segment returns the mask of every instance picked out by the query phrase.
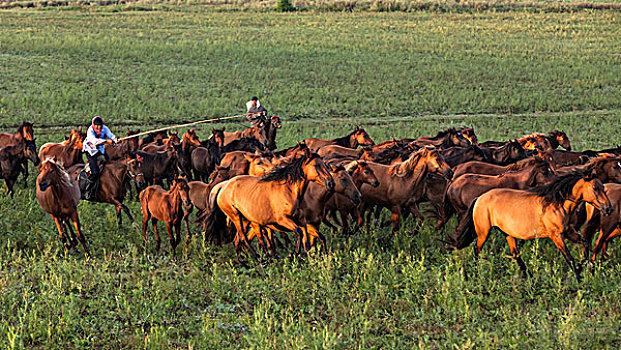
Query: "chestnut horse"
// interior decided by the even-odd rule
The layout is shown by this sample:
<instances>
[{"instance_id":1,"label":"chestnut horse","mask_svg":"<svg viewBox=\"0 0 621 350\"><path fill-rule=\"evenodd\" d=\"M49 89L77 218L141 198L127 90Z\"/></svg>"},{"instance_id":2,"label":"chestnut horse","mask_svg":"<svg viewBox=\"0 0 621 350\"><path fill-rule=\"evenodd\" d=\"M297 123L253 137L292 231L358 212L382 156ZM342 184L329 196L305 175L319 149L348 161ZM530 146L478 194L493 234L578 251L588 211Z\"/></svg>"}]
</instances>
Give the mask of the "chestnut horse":
<instances>
[{"instance_id":1,"label":"chestnut horse","mask_svg":"<svg viewBox=\"0 0 621 350\"><path fill-rule=\"evenodd\" d=\"M606 183L604 186L605 191L611 202L614 209L611 215L604 216L593 206L589 204L586 205L587 219L587 223L583 230L582 235L590 242L596 231L600 231L591 257L591 261L595 261L597 253L601 251L602 258L606 258L607 245L615 238L621 235L621 184Z\"/></svg>"},{"instance_id":2,"label":"chestnut horse","mask_svg":"<svg viewBox=\"0 0 621 350\"><path fill-rule=\"evenodd\" d=\"M150 218L156 238L156 243L155 250L159 251L161 241L157 229L157 220L164 221L165 223L171 246L170 251L175 255L175 248L180 243L181 239L180 231L182 219L184 218L184 210L188 210L192 205L188 194L189 188L188 184L185 178L175 176L172 183L169 191L165 191L160 185L152 185L141 191L139 196L143 215L142 228L142 233L145 250L147 245L146 230ZM176 234L176 238L173 232L173 228Z\"/></svg>"},{"instance_id":3,"label":"chestnut horse","mask_svg":"<svg viewBox=\"0 0 621 350\"><path fill-rule=\"evenodd\" d=\"M317 152L319 148L329 145L336 145L355 149L359 146L372 146L375 144L366 131L361 127L356 126L353 132L347 135L342 137L329 140L327 139L311 138L307 138L304 142L313 152Z\"/></svg>"},{"instance_id":4,"label":"chestnut horse","mask_svg":"<svg viewBox=\"0 0 621 350\"><path fill-rule=\"evenodd\" d=\"M240 236L236 241L241 241L254 258L259 258L247 238L247 230L244 223L248 222L252 225L282 231L296 232L298 236L296 247L296 253L300 252L301 244L303 237L303 223L299 222L294 216L303 197L304 190L310 180L322 185L329 191L333 191L335 184L325 164L317 155L313 155L307 150L304 155L294 158L284 165L273 169L267 176L261 177L242 175L220 183L214 187L210 194L209 204L207 209L199 215L199 219L203 221L207 237L225 237L228 228L227 220L235 226L236 234ZM325 239L321 233L317 232L318 237L325 251Z\"/></svg>"},{"instance_id":5,"label":"chestnut horse","mask_svg":"<svg viewBox=\"0 0 621 350\"><path fill-rule=\"evenodd\" d=\"M158 145L153 143L143 146L141 150L148 153L154 153L166 151L170 147L181 145L181 140L178 136L178 131L173 132L171 131L168 138L162 140L164 144Z\"/></svg>"},{"instance_id":6,"label":"chestnut horse","mask_svg":"<svg viewBox=\"0 0 621 350\"><path fill-rule=\"evenodd\" d=\"M420 137L413 140L409 140L419 146L433 146L439 148L446 148L455 146L460 147L466 147L471 145L470 139L465 138L462 132L454 128L450 128L439 132L436 136L432 137Z\"/></svg>"},{"instance_id":7,"label":"chestnut horse","mask_svg":"<svg viewBox=\"0 0 621 350\"><path fill-rule=\"evenodd\" d=\"M83 163L82 150L83 146L83 142L86 137L86 133L82 132L82 128L80 126L78 129L72 128L71 132L67 140L61 143L47 143L40 147L39 156L41 161L54 157L56 157L56 161L66 168L78 163Z\"/></svg>"},{"instance_id":8,"label":"chestnut horse","mask_svg":"<svg viewBox=\"0 0 621 350\"><path fill-rule=\"evenodd\" d=\"M106 154L113 160L122 159L139 149L139 140L137 136L132 138L121 140L118 144L104 144ZM139 133L139 130L135 131L128 129L127 136L131 136Z\"/></svg>"},{"instance_id":9,"label":"chestnut horse","mask_svg":"<svg viewBox=\"0 0 621 350\"><path fill-rule=\"evenodd\" d=\"M77 206L80 199L80 190L77 184L54 158L49 158L42 162L39 170L40 172L36 180L36 194L37 200L43 210L49 214L54 220L59 233L59 237L67 250L67 238L73 249L76 241L69 236L67 228L71 229L70 220L77 233L78 237L86 255L90 255L85 236L82 232L77 210Z\"/></svg>"},{"instance_id":10,"label":"chestnut horse","mask_svg":"<svg viewBox=\"0 0 621 350\"><path fill-rule=\"evenodd\" d=\"M236 140L239 140L246 137L252 137L256 139L266 148L268 144L268 140L265 126L265 122L260 122L259 124L244 130L233 132L224 132L224 144L221 146L225 146Z\"/></svg>"},{"instance_id":11,"label":"chestnut horse","mask_svg":"<svg viewBox=\"0 0 621 350\"><path fill-rule=\"evenodd\" d=\"M452 170L438 151L434 148L424 147L411 155L407 161L390 166L374 163L368 163L380 183L377 187L364 184L360 189L363 196L363 211L373 205L388 208L392 213L391 218L393 227L391 232L383 239L390 239L399 228L402 211L407 210L418 201L422 193L422 184L427 172L438 173L449 180L452 176Z\"/></svg>"},{"instance_id":12,"label":"chestnut horse","mask_svg":"<svg viewBox=\"0 0 621 350\"><path fill-rule=\"evenodd\" d=\"M475 256L478 256L492 228L496 227L504 233L512 256L517 262L524 275L527 276L526 267L519 255L516 239L529 240L537 238L550 238L561 252L580 282L580 276L573 259L563 240L563 235L566 230L571 229L567 224L567 217L580 202L586 202L608 214L612 212L613 208L600 180L586 172L578 171L558 178L551 183L528 191L512 189L493 189L480 196L470 207L467 214L459 224L453 237L453 245L458 249L464 248L476 239Z\"/></svg>"}]
</instances>

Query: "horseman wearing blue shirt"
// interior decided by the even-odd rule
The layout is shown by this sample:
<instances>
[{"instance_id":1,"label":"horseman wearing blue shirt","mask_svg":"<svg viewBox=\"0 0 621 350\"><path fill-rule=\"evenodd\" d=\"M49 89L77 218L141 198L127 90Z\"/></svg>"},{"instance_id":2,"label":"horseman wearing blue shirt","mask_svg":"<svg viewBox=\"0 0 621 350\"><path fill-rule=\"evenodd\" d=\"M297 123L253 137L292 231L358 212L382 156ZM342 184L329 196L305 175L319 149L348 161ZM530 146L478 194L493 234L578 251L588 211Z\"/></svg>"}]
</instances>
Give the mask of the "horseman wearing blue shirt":
<instances>
[{"instance_id":1,"label":"horseman wearing blue shirt","mask_svg":"<svg viewBox=\"0 0 621 350\"><path fill-rule=\"evenodd\" d=\"M118 142L116 136L104 125L103 118L99 116L95 116L92 121L92 125L88 128L86 138L83 143L83 151L86 155L90 169L90 173L85 191L85 199L90 200L94 198L94 193L92 193L100 174L100 171L98 161L105 162L110 158L105 153L105 143L113 144Z\"/></svg>"}]
</instances>

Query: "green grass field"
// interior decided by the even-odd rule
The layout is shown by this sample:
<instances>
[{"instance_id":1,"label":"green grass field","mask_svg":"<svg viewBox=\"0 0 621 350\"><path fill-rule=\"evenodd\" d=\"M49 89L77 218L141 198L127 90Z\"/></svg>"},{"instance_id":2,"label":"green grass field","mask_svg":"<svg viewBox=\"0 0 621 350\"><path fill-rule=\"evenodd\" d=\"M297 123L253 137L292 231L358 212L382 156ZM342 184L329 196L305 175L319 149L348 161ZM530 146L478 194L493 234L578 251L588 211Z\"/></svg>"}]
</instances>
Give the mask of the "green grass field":
<instances>
[{"instance_id":1,"label":"green grass field","mask_svg":"<svg viewBox=\"0 0 621 350\"><path fill-rule=\"evenodd\" d=\"M248 97L258 95L270 111L283 117L284 127L277 141L282 148L310 136L333 137L343 135L355 125L363 125L374 140L431 135L448 126L474 125L480 140L513 138L533 131L566 130L575 149L600 149L618 144L621 124L621 12L613 11L541 12L521 11L450 13L433 12L395 13L372 12L344 13L306 11L297 13L203 11L195 7L148 12L122 11L112 8L0 12L0 127L7 132L27 119L36 123L37 144L61 140L71 126L86 125L94 114L102 115L118 135L128 126L147 129L182 121L241 113ZM196 239L179 247L177 259L153 250L153 236L144 252L137 227L126 222L117 230L113 207L102 204L80 203L80 217L94 257L65 254L51 219L38 207L32 176L25 188L20 178L13 201L0 186L0 349L122 348L177 349L255 348L370 349L419 348L466 349L471 348L612 349L621 347L620 250L612 248L610 259L584 271L584 281L579 284L552 243L546 240L527 242L520 249L533 278L523 281L516 264L505 256L508 252L504 238L497 231L485 247L482 259L475 263L471 250L445 252L431 221L416 235L410 235L414 223L408 219L389 246L376 241L387 232L383 227L348 237L326 229L330 255L278 261L265 265L239 263L232 247L214 247ZM130 211L140 220L139 203L129 201ZM210 125L198 128L199 136L208 136ZM227 123L227 129L242 128L238 123ZM578 247L572 247L573 255L581 259Z\"/></svg>"}]
</instances>

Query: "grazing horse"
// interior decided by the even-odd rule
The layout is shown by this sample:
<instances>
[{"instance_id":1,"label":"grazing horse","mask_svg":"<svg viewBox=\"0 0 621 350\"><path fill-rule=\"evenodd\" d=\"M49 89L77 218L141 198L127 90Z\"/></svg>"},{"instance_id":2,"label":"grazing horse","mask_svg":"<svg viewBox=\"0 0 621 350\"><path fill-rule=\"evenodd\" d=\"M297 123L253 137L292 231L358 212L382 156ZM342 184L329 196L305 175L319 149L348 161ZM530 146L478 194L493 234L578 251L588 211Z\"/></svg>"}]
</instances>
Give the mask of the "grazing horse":
<instances>
[{"instance_id":1,"label":"grazing horse","mask_svg":"<svg viewBox=\"0 0 621 350\"><path fill-rule=\"evenodd\" d=\"M0 133L0 148L8 146L13 146L18 145L27 141L33 144L36 150L34 134L34 124L29 122L24 121L18 128L15 133ZM22 165L22 171L24 175L24 182L27 186L27 179L29 174L28 169L27 161L23 160ZM38 161L33 165L38 166Z\"/></svg>"},{"instance_id":2,"label":"grazing horse","mask_svg":"<svg viewBox=\"0 0 621 350\"><path fill-rule=\"evenodd\" d=\"M127 155L124 159L107 162L104 167L99 178L99 188L97 194L91 202L114 204L116 212L118 227L121 227L122 221L121 210L125 212L131 222L135 221L129 210L123 203L128 185L130 181L135 181L138 188L144 187L145 181L141 168L141 164L137 159ZM66 170L74 180L79 183L80 174L84 168L84 164L77 164Z\"/></svg>"},{"instance_id":3,"label":"grazing horse","mask_svg":"<svg viewBox=\"0 0 621 350\"><path fill-rule=\"evenodd\" d=\"M82 150L83 146L83 142L86 137L86 133L82 132L82 128L80 126L78 129L72 128L71 132L67 140L61 143L47 143L40 147L39 156L41 161L51 158L56 157L56 161L66 168L78 163L83 163Z\"/></svg>"},{"instance_id":4,"label":"grazing horse","mask_svg":"<svg viewBox=\"0 0 621 350\"><path fill-rule=\"evenodd\" d=\"M419 146L433 146L437 148L446 148L455 146L458 147L466 147L472 144L471 143L470 140L465 137L460 131L454 128L450 128L440 132L434 137L427 136L418 138L419 139L409 140Z\"/></svg>"},{"instance_id":5,"label":"grazing horse","mask_svg":"<svg viewBox=\"0 0 621 350\"><path fill-rule=\"evenodd\" d=\"M303 142L314 152L316 152L322 147L330 145L336 145L355 149L359 146L372 146L375 144L366 131L361 127L356 126L353 132L347 135L342 137L329 140L327 139L312 138L308 138Z\"/></svg>"},{"instance_id":6,"label":"grazing horse","mask_svg":"<svg viewBox=\"0 0 621 350\"><path fill-rule=\"evenodd\" d=\"M35 165L39 165L39 158L36 152L36 147L34 141L26 140L16 145L8 146L0 149L0 179L4 179L8 188L8 192L12 198L14 194L13 187L19 174L23 172L23 165L29 158Z\"/></svg>"},{"instance_id":7,"label":"grazing horse","mask_svg":"<svg viewBox=\"0 0 621 350\"><path fill-rule=\"evenodd\" d=\"M407 161L390 166L373 163L368 163L380 183L377 187L364 184L360 189L363 196L363 211L373 205L388 208L392 213L391 218L393 227L391 232L383 239L390 239L400 226L400 217L403 210L407 210L418 201L422 193L422 184L427 172L438 173L449 180L452 176L452 170L439 152L435 148L423 147L411 155Z\"/></svg>"},{"instance_id":8,"label":"grazing horse","mask_svg":"<svg viewBox=\"0 0 621 350\"><path fill-rule=\"evenodd\" d=\"M322 185L329 191L333 191L335 183L322 159L307 150L304 154L293 159L286 164L272 170L268 175L261 177L242 175L220 183L213 188L211 192L207 209L199 215L199 220L203 221L206 234L212 238L221 237L217 241L222 242L227 232L227 220L235 226L237 238L235 242L242 242L255 259L259 258L247 237L247 230L244 223L248 221L252 225L280 231L288 231L297 233L298 237L295 252L299 254L303 237L303 224L296 219L294 215L299 207L303 197L304 191L310 180ZM325 252L325 239L321 233L317 232L317 237L320 241Z\"/></svg>"},{"instance_id":9,"label":"grazing horse","mask_svg":"<svg viewBox=\"0 0 621 350\"><path fill-rule=\"evenodd\" d=\"M143 215L142 228L142 233L145 250L147 245L146 230L150 218L156 238L156 243L155 250L159 251L161 241L157 229L157 220L164 221L165 223L171 246L170 250L175 255L175 249L181 240L180 229L182 220L184 217L184 211L189 209L192 205L190 200L188 183L184 177L174 177L170 190L166 192L160 185L153 185L140 192L140 201ZM173 227L176 235L173 234Z\"/></svg>"},{"instance_id":10,"label":"grazing horse","mask_svg":"<svg viewBox=\"0 0 621 350\"><path fill-rule=\"evenodd\" d=\"M53 157L42 162L40 168L40 172L36 180L36 194L37 200L43 210L49 214L54 220L59 233L59 237L67 250L67 240L68 238L72 248L75 248L75 240L69 236L67 228L72 229L68 221L71 221L86 255L89 255L89 251L85 237L81 229L77 210L77 206L80 199L80 191L78 185L68 174L61 165L56 162Z\"/></svg>"},{"instance_id":11,"label":"grazing horse","mask_svg":"<svg viewBox=\"0 0 621 350\"><path fill-rule=\"evenodd\" d=\"M585 172L578 171L558 178L548 185L537 187L528 191L512 189L493 189L485 193L475 200L462 220L457 227L452 244L458 249L464 248L476 239L475 255L478 256L492 228L496 227L506 234L506 238L512 257L516 260L525 276L527 275L526 267L519 255L516 239L530 240L537 238L550 238L561 252L580 282L580 276L573 259L563 240L563 235L566 230L571 229L567 224L567 217L580 202L587 202L608 215L612 212L613 208L600 180Z\"/></svg>"}]
</instances>

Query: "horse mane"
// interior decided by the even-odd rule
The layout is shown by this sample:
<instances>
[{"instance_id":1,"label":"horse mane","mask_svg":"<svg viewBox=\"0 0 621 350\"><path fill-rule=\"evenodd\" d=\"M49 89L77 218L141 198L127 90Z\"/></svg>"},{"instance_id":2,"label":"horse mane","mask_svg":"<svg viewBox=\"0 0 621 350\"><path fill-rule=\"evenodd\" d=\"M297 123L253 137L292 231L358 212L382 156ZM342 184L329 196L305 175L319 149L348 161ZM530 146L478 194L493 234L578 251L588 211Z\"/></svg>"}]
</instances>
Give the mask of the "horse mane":
<instances>
[{"instance_id":1,"label":"horse mane","mask_svg":"<svg viewBox=\"0 0 621 350\"><path fill-rule=\"evenodd\" d=\"M351 136L355 134L358 130L354 130L354 131L345 136L333 139L333 140L336 144L340 146L349 148L350 146L350 142L349 140Z\"/></svg>"},{"instance_id":2,"label":"horse mane","mask_svg":"<svg viewBox=\"0 0 621 350\"><path fill-rule=\"evenodd\" d=\"M32 128L34 125L35 124L25 121L23 121L21 125L18 127L17 132L21 134L23 133L24 129L28 128L28 127Z\"/></svg>"},{"instance_id":3,"label":"horse mane","mask_svg":"<svg viewBox=\"0 0 621 350\"><path fill-rule=\"evenodd\" d=\"M604 163L611 160L618 160L617 156L613 154L609 153L599 153L597 157L590 158L589 160L584 166L585 169L594 169L598 168Z\"/></svg>"},{"instance_id":4,"label":"horse mane","mask_svg":"<svg viewBox=\"0 0 621 350\"><path fill-rule=\"evenodd\" d=\"M278 181L285 180L286 183L291 184L300 181L304 181L306 178L303 170L303 166L306 162L315 158L320 158L317 154L313 153L309 159L306 155L303 155L295 158L288 162L283 165L276 167L271 170L261 178L260 182Z\"/></svg>"},{"instance_id":5,"label":"horse mane","mask_svg":"<svg viewBox=\"0 0 621 350\"><path fill-rule=\"evenodd\" d=\"M557 178L551 183L546 185L538 186L528 190L530 192L542 198L544 208L550 205L563 205L571 193L574 186L579 180L585 178L589 173L589 171L583 170L575 170Z\"/></svg>"},{"instance_id":6,"label":"horse mane","mask_svg":"<svg viewBox=\"0 0 621 350\"><path fill-rule=\"evenodd\" d=\"M58 162L51 158L49 158L45 160L42 164L46 162L50 164L56 171L56 178L61 185L61 186L66 187L73 187L73 184L71 179L69 175L61 163Z\"/></svg>"},{"instance_id":7,"label":"horse mane","mask_svg":"<svg viewBox=\"0 0 621 350\"><path fill-rule=\"evenodd\" d=\"M407 160L390 166L388 173L392 175L395 175L404 177L411 176L416 168L416 166L422 156L424 149L422 149L412 153Z\"/></svg>"}]
</instances>

